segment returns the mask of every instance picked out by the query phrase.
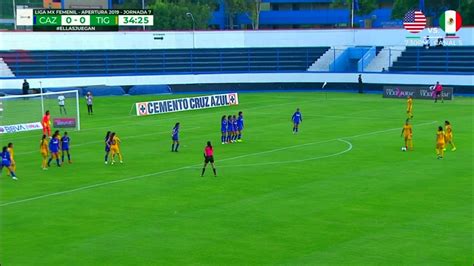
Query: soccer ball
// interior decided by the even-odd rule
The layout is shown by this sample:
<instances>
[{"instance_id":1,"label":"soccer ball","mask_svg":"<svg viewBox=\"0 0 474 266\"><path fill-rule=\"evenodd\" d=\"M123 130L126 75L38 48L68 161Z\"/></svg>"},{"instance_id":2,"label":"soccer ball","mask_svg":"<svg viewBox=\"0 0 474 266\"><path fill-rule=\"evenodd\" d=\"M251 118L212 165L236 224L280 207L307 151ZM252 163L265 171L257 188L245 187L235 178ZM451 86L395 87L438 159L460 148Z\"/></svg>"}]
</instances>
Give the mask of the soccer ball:
<instances>
[{"instance_id":1,"label":"soccer ball","mask_svg":"<svg viewBox=\"0 0 474 266\"><path fill-rule=\"evenodd\" d=\"M405 147L403 147L402 146L401 151L406 151L408 149Z\"/></svg>"}]
</instances>

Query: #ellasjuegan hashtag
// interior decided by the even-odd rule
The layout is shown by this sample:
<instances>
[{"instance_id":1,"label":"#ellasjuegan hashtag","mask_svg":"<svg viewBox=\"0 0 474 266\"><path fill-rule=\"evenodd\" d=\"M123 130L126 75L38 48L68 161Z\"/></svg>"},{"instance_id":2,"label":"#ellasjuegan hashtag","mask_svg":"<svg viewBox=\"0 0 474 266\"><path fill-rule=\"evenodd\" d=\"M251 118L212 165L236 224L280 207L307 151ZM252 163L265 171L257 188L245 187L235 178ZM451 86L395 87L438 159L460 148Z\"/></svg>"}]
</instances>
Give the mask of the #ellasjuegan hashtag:
<instances>
[{"instance_id":1,"label":"#ellasjuegan hashtag","mask_svg":"<svg viewBox=\"0 0 474 266\"><path fill-rule=\"evenodd\" d=\"M60 31L94 31L97 29L93 26L60 26L55 28L57 29L55 30Z\"/></svg>"}]
</instances>

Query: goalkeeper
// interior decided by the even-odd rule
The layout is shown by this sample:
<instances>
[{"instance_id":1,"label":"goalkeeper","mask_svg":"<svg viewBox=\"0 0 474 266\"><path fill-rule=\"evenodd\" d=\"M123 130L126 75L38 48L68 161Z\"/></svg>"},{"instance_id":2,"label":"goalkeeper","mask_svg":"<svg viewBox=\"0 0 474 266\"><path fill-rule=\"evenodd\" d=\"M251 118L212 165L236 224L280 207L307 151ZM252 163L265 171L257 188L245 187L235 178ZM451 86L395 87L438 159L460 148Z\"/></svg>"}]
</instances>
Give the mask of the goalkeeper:
<instances>
[{"instance_id":1,"label":"goalkeeper","mask_svg":"<svg viewBox=\"0 0 474 266\"><path fill-rule=\"evenodd\" d=\"M49 138L51 135L51 127L50 114L49 110L47 111L46 111L41 123L43 128L43 134L48 136Z\"/></svg>"}]
</instances>

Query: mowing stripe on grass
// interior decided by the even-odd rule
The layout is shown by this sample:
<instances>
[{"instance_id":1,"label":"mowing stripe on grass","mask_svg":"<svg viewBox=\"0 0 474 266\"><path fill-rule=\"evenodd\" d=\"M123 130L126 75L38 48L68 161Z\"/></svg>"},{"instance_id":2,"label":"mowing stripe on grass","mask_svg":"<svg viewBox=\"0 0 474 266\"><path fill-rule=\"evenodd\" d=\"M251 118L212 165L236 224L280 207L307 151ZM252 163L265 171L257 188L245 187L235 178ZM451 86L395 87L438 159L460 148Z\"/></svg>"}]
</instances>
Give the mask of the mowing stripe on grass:
<instances>
[{"instance_id":1,"label":"mowing stripe on grass","mask_svg":"<svg viewBox=\"0 0 474 266\"><path fill-rule=\"evenodd\" d=\"M117 180L94 184L77 188L43 195L24 199L20 200L13 201L0 204L0 208L1 207L9 206L21 203L28 202L45 198L67 194L90 189L123 182L144 178L187 169L192 168L202 164L193 164L193 165L160 171L153 173L119 179ZM311 145L329 142L331 141L355 138L389 132L401 129L398 127L389 129L365 133L351 136L343 137L336 138L328 140L309 143L297 145L289 146L281 148L260 152L247 154L220 160L218 161L225 161L257 155L265 154L283 150L291 149L293 148ZM433 121L428 123L422 123L414 126L420 126L431 125L438 122L437 121ZM350 147L352 150L352 143ZM16 182L22 182L21 181L14 181Z\"/></svg>"}]
</instances>

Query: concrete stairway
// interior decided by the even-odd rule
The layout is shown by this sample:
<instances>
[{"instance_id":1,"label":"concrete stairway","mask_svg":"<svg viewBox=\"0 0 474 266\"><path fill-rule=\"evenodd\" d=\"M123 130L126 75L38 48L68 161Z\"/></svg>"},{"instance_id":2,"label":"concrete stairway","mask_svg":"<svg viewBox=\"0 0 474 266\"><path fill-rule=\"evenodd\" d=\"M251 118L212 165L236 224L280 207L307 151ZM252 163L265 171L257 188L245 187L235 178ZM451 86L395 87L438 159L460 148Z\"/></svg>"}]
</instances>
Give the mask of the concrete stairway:
<instances>
[{"instance_id":1,"label":"concrete stairway","mask_svg":"<svg viewBox=\"0 0 474 266\"><path fill-rule=\"evenodd\" d=\"M3 58L0 58L0 77L14 77L14 75L10 68L8 66L3 60Z\"/></svg>"},{"instance_id":2,"label":"concrete stairway","mask_svg":"<svg viewBox=\"0 0 474 266\"><path fill-rule=\"evenodd\" d=\"M384 47L379 53L370 63L364 70L364 72L382 72L384 68L387 72L389 68L392 64L393 64L405 49L405 46L396 46L392 47Z\"/></svg>"},{"instance_id":3,"label":"concrete stairway","mask_svg":"<svg viewBox=\"0 0 474 266\"><path fill-rule=\"evenodd\" d=\"M332 47L327 51L312 64L307 70L310 71L318 71L325 72L330 71L330 64L334 62L333 61L339 57L339 55L343 53L346 48L347 47Z\"/></svg>"}]
</instances>

